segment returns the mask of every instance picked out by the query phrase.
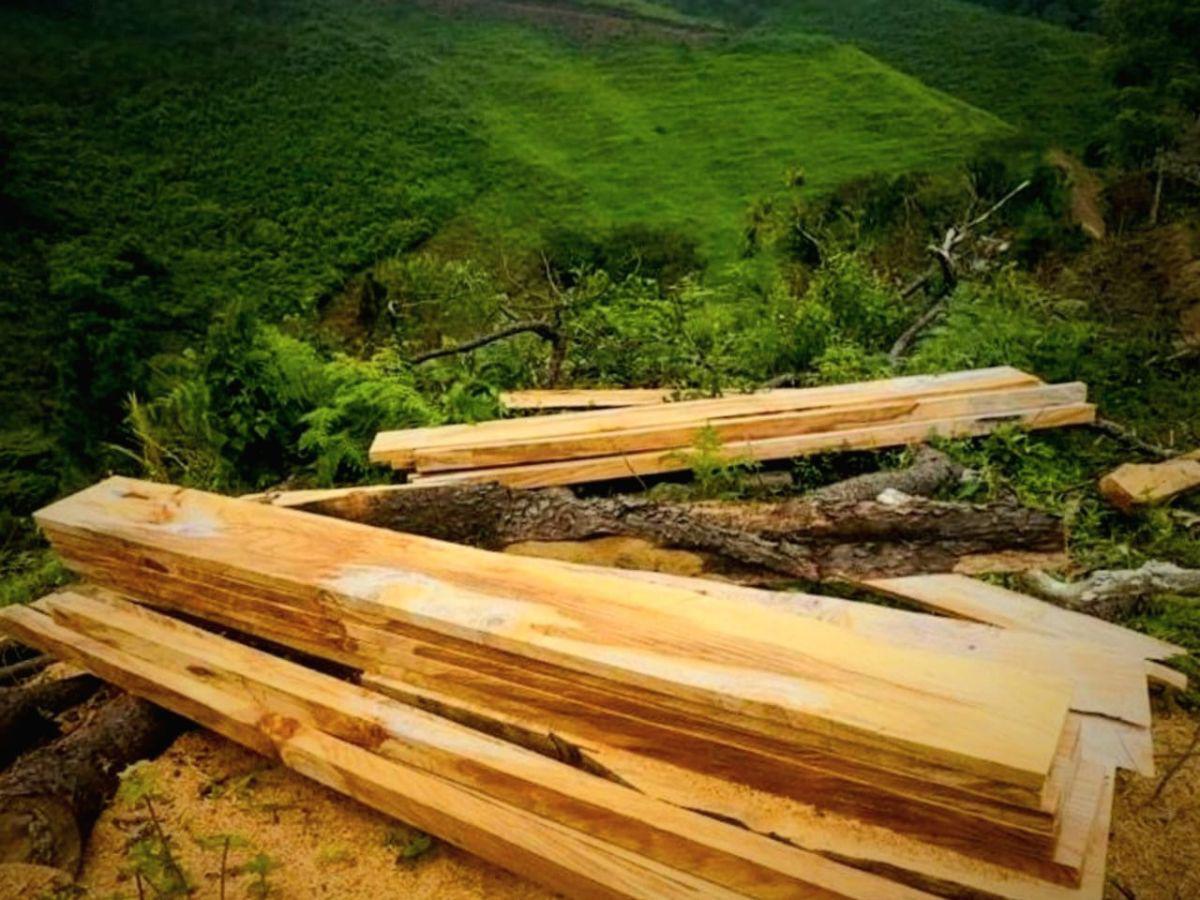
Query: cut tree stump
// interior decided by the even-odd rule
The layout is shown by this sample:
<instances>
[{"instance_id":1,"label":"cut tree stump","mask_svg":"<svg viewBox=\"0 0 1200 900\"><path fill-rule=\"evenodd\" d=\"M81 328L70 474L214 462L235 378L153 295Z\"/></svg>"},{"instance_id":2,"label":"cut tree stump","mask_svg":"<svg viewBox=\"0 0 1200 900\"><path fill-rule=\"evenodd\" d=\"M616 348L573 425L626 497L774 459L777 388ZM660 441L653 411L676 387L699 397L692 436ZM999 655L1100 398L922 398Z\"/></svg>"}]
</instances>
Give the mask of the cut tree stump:
<instances>
[{"instance_id":1,"label":"cut tree stump","mask_svg":"<svg viewBox=\"0 0 1200 900\"><path fill-rule=\"evenodd\" d=\"M1012 504L975 505L904 496L895 501L802 498L773 504L698 504L664 503L633 496L581 499L561 488L524 491L493 484L458 484L414 489L325 492L320 499L295 506L305 511L488 549L533 541L574 541L611 536L637 537L659 545L714 554L739 565L761 567L790 577L818 581L836 577L877 578L929 572L953 572L972 559L1009 553L1056 554L1064 550L1064 532L1059 518ZM275 495L267 500L290 507L285 495Z\"/></svg>"},{"instance_id":2,"label":"cut tree stump","mask_svg":"<svg viewBox=\"0 0 1200 900\"><path fill-rule=\"evenodd\" d=\"M134 762L159 755L183 729L183 720L135 697L123 694L99 707L93 715L69 734L43 748L21 757L0 779L0 863L29 863L52 866L73 874L79 869L84 842L105 803L115 794L121 771Z\"/></svg>"},{"instance_id":3,"label":"cut tree stump","mask_svg":"<svg viewBox=\"0 0 1200 900\"><path fill-rule=\"evenodd\" d=\"M81 675L74 677L32 685L0 689L0 768L6 767L23 752L47 742L58 735L59 729L55 720L56 715L87 700L99 687L99 682L91 676Z\"/></svg>"}]
</instances>

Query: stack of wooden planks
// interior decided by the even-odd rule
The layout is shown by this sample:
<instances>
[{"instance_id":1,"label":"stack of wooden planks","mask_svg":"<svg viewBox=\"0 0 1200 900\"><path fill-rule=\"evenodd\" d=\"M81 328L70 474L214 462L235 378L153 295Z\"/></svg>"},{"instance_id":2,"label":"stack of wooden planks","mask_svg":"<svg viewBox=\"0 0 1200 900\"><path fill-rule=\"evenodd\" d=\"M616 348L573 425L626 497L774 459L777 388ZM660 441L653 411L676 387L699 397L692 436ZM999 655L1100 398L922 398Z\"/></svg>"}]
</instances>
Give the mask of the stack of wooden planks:
<instances>
[{"instance_id":1,"label":"stack of wooden planks","mask_svg":"<svg viewBox=\"0 0 1200 900\"><path fill-rule=\"evenodd\" d=\"M729 461L767 461L827 451L889 447L922 442L933 436L964 437L986 434L1005 422L1032 428L1046 428L1093 422L1095 412L1083 383L1048 385L1020 370L1004 367L929 376L914 376L854 384L801 389L787 389L713 399L648 404L488 422L378 433L369 454L373 461L417 473L412 478L428 484L454 482L497 482L515 487L539 487L652 475L691 469L697 441L708 432L720 442L719 456Z\"/></svg>"},{"instance_id":2,"label":"stack of wooden planks","mask_svg":"<svg viewBox=\"0 0 1200 900\"><path fill-rule=\"evenodd\" d=\"M0 610L0 625L15 637L65 658L455 844L575 896L1092 897L1100 894L1115 768L1151 771L1146 659L1167 656L1176 648L1122 647L1053 633L1006 629L824 597L775 593L672 576L614 571L505 555L170 486L115 477L42 510L36 519L66 564L91 584L51 595L31 607ZM179 614L359 671L357 686L173 618Z\"/></svg>"}]
</instances>

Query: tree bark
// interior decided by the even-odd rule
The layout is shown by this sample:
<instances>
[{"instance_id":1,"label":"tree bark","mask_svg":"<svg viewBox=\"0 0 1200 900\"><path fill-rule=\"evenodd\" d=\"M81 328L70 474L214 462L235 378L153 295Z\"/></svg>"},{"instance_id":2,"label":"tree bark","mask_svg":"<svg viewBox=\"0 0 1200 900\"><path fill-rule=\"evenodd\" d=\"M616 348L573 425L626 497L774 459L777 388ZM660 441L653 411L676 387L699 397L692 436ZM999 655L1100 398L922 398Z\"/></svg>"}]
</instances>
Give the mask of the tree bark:
<instances>
[{"instance_id":1,"label":"tree bark","mask_svg":"<svg viewBox=\"0 0 1200 900\"><path fill-rule=\"evenodd\" d=\"M942 488L959 481L964 469L943 453L927 445L920 445L915 452L912 464L906 468L879 471L844 480L813 491L806 495L807 499L819 501L872 500L887 490L895 490L911 496L930 496Z\"/></svg>"},{"instance_id":2,"label":"tree bark","mask_svg":"<svg viewBox=\"0 0 1200 900\"><path fill-rule=\"evenodd\" d=\"M954 570L964 558L1010 551L1055 553L1064 550L1064 533L1059 518L1010 504L977 505L941 502L905 496L898 502L850 499L806 499L752 505L663 503L632 496L580 499L562 488L525 491L492 485L437 485L421 490L349 493L298 507L308 511L490 549L527 541L569 541L616 535L644 538L660 545L715 554L731 561L814 582L835 577L874 578Z\"/></svg>"},{"instance_id":3,"label":"tree bark","mask_svg":"<svg viewBox=\"0 0 1200 900\"><path fill-rule=\"evenodd\" d=\"M56 715L85 701L99 688L99 682L89 674L74 677L0 690L0 769L7 767L19 754L49 741L58 735L59 729L55 719Z\"/></svg>"},{"instance_id":4,"label":"tree bark","mask_svg":"<svg viewBox=\"0 0 1200 900\"><path fill-rule=\"evenodd\" d=\"M182 730L183 720L137 698L122 694L98 708L92 716L68 735L17 760L0 779L0 863L31 863L53 866L73 874L78 870L84 841L105 803L115 794L121 771L136 761L158 755Z\"/></svg>"},{"instance_id":5,"label":"tree bark","mask_svg":"<svg viewBox=\"0 0 1200 900\"><path fill-rule=\"evenodd\" d=\"M1135 570L1103 570L1092 573L1088 578L1075 582L1060 581L1042 571L1026 572L1020 580L1027 590L1045 599L1067 608L1088 613L1107 620L1119 619L1133 613L1147 599L1157 594L1171 593L1183 595L1200 595L1200 570L1184 569L1169 563L1152 561Z\"/></svg>"}]
</instances>

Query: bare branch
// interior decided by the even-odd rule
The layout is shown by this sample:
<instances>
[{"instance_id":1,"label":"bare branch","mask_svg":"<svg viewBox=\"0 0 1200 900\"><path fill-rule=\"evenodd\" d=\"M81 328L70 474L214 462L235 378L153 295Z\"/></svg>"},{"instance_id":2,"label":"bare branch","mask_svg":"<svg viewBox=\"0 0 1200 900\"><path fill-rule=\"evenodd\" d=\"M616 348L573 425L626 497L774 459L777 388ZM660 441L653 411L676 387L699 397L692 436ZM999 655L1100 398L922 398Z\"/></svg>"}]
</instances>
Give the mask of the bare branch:
<instances>
[{"instance_id":1,"label":"bare branch","mask_svg":"<svg viewBox=\"0 0 1200 900\"><path fill-rule=\"evenodd\" d=\"M545 340L553 342L558 339L558 331L550 324L540 321L523 321L451 347L439 348L417 356L412 361L412 365L419 365L438 358L470 352L492 343L522 334L531 333Z\"/></svg>"}]
</instances>

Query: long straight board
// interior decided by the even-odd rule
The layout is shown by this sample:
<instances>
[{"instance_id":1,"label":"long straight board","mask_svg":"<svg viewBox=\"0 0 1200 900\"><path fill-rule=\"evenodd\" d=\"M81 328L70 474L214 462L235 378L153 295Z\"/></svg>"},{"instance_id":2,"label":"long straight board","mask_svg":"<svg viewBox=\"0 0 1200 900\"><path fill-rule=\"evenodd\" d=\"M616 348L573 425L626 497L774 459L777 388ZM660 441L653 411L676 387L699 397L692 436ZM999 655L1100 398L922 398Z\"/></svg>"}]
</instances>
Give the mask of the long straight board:
<instances>
[{"instance_id":1,"label":"long straight board","mask_svg":"<svg viewBox=\"0 0 1200 900\"><path fill-rule=\"evenodd\" d=\"M708 704L741 716L908 754L1040 791L1050 770L1071 698L1070 684L997 665L889 645L826 623L735 603L681 588L636 584L601 569L584 579L538 560L509 556L158 484L115 477L39 511L36 518L52 541L61 541L65 561L80 568L67 545L72 537L97 540L122 562L103 572L111 587L155 600L177 566L200 567L210 582L238 597L265 598L315 613L331 609L343 617L486 645L634 686Z\"/></svg>"},{"instance_id":2,"label":"long straight board","mask_svg":"<svg viewBox=\"0 0 1200 900\"><path fill-rule=\"evenodd\" d=\"M659 450L688 450L703 430L711 431L722 443L754 441L847 430L858 427L876 426L971 416L989 416L1087 402L1087 385L1071 383L978 393L872 402L759 416L744 416L707 420L681 425L658 425L592 435L546 439L493 441L471 446L420 449L414 452L414 465L419 472L504 466Z\"/></svg>"},{"instance_id":3,"label":"long straight board","mask_svg":"<svg viewBox=\"0 0 1200 900\"><path fill-rule=\"evenodd\" d=\"M822 858L653 799L624 787L356 686L166 617L104 592L67 590L43 598L35 607L84 637L173 673L179 679L195 678L222 690L247 690L266 714L289 717L393 761L428 772L632 852L752 897L863 896L868 888L880 889L880 881ZM58 646L58 652L72 654L85 665L93 659L86 648Z\"/></svg>"},{"instance_id":4,"label":"long straight board","mask_svg":"<svg viewBox=\"0 0 1200 900\"><path fill-rule=\"evenodd\" d=\"M933 438L964 438L984 435L1007 423L1033 430L1091 423L1095 417L1095 406L1085 403L1073 403L1068 405L1032 408L1001 413L912 421L766 439L731 442L721 447L717 455L729 463L767 461L833 451L877 449L925 442ZM651 451L565 461L473 469L428 476L416 476L424 484L469 483L499 483L510 487L533 488L646 476L687 470L693 466L695 454L685 449Z\"/></svg>"},{"instance_id":5,"label":"long straight board","mask_svg":"<svg viewBox=\"0 0 1200 900\"><path fill-rule=\"evenodd\" d=\"M606 409L556 415L382 432L377 435L370 451L370 460L402 468L411 467L413 452L418 449L511 440L531 440L602 433L633 428L686 424L727 417L768 414L854 404L899 401L940 395L970 393L1034 386L1042 383L1037 378L1009 366L936 375L913 376L852 384L775 391L768 394L749 394L644 407Z\"/></svg>"}]
</instances>

